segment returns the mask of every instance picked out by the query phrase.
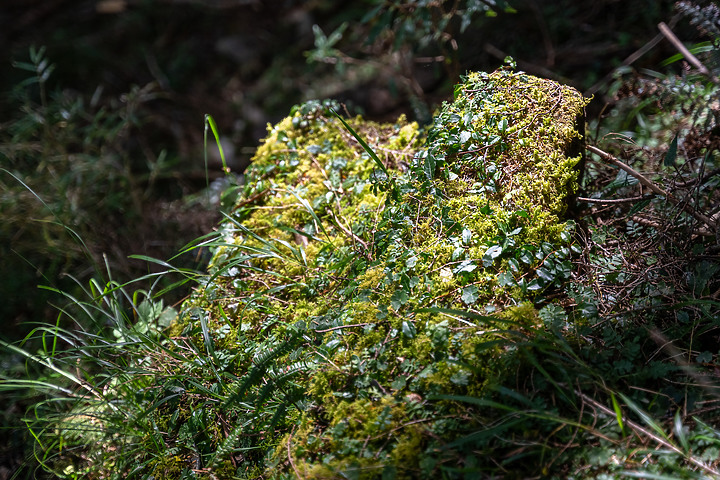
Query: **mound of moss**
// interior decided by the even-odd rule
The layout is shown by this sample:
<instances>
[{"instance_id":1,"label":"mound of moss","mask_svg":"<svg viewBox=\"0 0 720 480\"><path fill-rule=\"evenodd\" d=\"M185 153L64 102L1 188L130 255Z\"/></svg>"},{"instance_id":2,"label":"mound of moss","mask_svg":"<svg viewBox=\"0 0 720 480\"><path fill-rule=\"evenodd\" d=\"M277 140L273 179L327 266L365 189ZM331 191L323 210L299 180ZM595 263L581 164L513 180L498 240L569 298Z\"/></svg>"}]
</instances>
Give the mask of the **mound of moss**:
<instances>
[{"instance_id":1,"label":"mound of moss","mask_svg":"<svg viewBox=\"0 0 720 480\"><path fill-rule=\"evenodd\" d=\"M326 103L308 102L272 128L246 174L246 187L220 229L207 283L187 301L172 334L205 344L216 380L206 379L153 414L169 442L198 453L188 455L209 474L272 478L434 478L443 473L450 478L483 468L498 430L487 429L499 419L492 393L521 370L524 361L512 346L511 339L527 335L541 323L535 302L569 277L571 224L563 217L575 188L581 162L578 127L586 101L574 89L521 73L501 69L491 74L472 73L456 89L454 102L445 104L426 133L402 117L394 124L381 125L355 118L343 124ZM179 445L185 422L209 422L201 438ZM178 469L158 461L156 479Z\"/></svg>"}]
</instances>

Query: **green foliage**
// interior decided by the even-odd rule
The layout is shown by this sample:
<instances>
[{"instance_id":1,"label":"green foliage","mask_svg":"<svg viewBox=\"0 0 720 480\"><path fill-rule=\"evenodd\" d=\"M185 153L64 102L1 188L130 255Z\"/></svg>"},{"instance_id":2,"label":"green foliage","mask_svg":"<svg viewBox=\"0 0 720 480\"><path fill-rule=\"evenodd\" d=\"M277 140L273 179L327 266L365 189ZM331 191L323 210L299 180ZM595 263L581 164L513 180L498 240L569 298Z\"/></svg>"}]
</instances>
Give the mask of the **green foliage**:
<instances>
[{"instance_id":1,"label":"green foliage","mask_svg":"<svg viewBox=\"0 0 720 480\"><path fill-rule=\"evenodd\" d=\"M556 282L561 283L570 276L570 241L573 225L560 223L577 171L574 167L579 158L569 154L577 134L574 130L575 121L581 114L584 102L576 92L556 90L551 84L523 74L503 70L490 74L471 74L464 83L456 87L456 101L440 110L428 138L427 149L419 153L414 164L415 175L422 181L419 194L438 196L439 215L448 227L448 239L458 238L453 247L452 260L461 262L454 273L471 272L480 265L473 258L480 258L485 269L497 266L497 281L504 287L519 287L523 293L541 291ZM539 121L535 113L545 109L552 112L554 121ZM465 192L464 196L446 199L448 192ZM535 269L536 275L528 277L527 268ZM455 238L450 232L463 231ZM567 243L559 248L558 242Z\"/></svg>"},{"instance_id":2,"label":"green foliage","mask_svg":"<svg viewBox=\"0 0 720 480\"><path fill-rule=\"evenodd\" d=\"M442 445L464 434L460 424L483 426L484 415L463 417L466 408L457 402L427 401L433 395L484 395L489 386L502 381L517 362L515 342L526 338L537 319L533 306L511 307L523 298L492 294L492 268L517 246L525 266L515 265L518 276L544 276L551 283L556 247L536 242L517 225L499 224L496 230L465 220L463 229L446 204L473 185L446 187L447 178L427 176L420 163L417 127L401 120L393 126L338 118L326 105L314 102L295 108L292 115L271 129L247 174L246 188L215 239L206 244L216 249L208 281L186 305L174 330L202 345L217 366L218 354L235 359L226 366L234 381L218 391L223 407L214 414L243 426L244 436L230 431L211 460L198 451L202 465L218 466L228 457L251 468L267 465L274 476L284 471L312 477L332 474L367 475L375 469L400 478L429 475L445 470L460 453L445 454ZM584 103L566 104L558 96L558 141L546 145L546 154L557 160L572 139L572 127ZM532 82L532 78L501 71L495 76L468 79L468 92L495 89L509 96L516 88L503 82ZM467 320L453 311L422 308L438 305L504 310L502 319L474 314ZM574 174L571 169L551 179L560 197ZM427 234L427 220L445 212L437 232ZM552 205L546 226L563 233L551 224L563 213ZM539 220L521 212L509 221ZM524 157L517 152L505 154L506 162ZM538 223L534 236L550 238ZM440 119L431 139L446 127ZM502 197L511 205L515 194L507 192ZM570 242L565 232L556 241ZM470 108L459 103L445 108ZM222 369L212 376L222 379Z\"/></svg>"},{"instance_id":3,"label":"green foliage","mask_svg":"<svg viewBox=\"0 0 720 480\"><path fill-rule=\"evenodd\" d=\"M338 117L336 103L307 102L270 129L218 231L187 246L188 252L204 246L214 252L209 271L177 313L148 292L125 294L125 285L92 283L88 303L73 299L74 305L95 321L97 331L86 335L46 327L42 339L71 339L72 348L60 351L46 342L40 355L6 345L47 371L48 381L29 385L52 389L53 412L41 410L35 426L45 467L67 477L222 478L454 478L505 476L516 478L707 478L717 476L720 435L716 427L715 390L707 375L717 366L717 266L711 239L683 236L700 219L660 197L615 211L625 216L603 217L603 211L568 222L565 209L578 177L577 123L586 102L576 91L505 68L491 74L470 74L457 89L454 102L443 105L427 133L402 118L392 125ZM634 174L610 172L594 158L585 187L592 200L633 193L640 181ZM710 206L718 193L700 170L688 169L681 181L704 185L693 198L698 211ZM689 161L681 134L654 160L669 170ZM649 224L636 215L650 210L661 223ZM340 39L332 35L324 40L329 52ZM72 371L79 358L86 374ZM178 314L162 336L158 330ZM703 162L714 162L705 147Z\"/></svg>"},{"instance_id":4,"label":"green foliage","mask_svg":"<svg viewBox=\"0 0 720 480\"><path fill-rule=\"evenodd\" d=\"M715 388L705 380L705 361L714 362L716 349L707 334L716 327L720 304L708 296L718 283L711 279L718 267L715 255L717 226L714 214L718 200L716 159L718 146L712 139L719 119L708 102L717 95L717 83L710 76L693 71L683 74L650 72L620 77L615 87L618 100L610 117L599 126L604 148L644 175L644 179L605 163L603 158L591 156L585 186L588 208L585 213L588 236L568 291L573 298L596 309L597 326L577 331L590 342L577 351L583 363L617 381L607 414L614 415L622 438L584 453L579 462L590 462L610 479L644 475L661 477L700 478L717 476L717 462L705 462L705 447L699 433L708 418L718 421L716 411L704 420L695 414L699 404L715 396ZM667 452L648 465L638 465L628 450L630 433L647 439ZM677 8L713 38L710 24L716 16L716 6L703 7L680 1ZM709 49L692 48L715 76L717 45ZM665 192L661 195L644 190L649 183ZM687 433L691 431L696 443L689 448ZM612 459L622 460L613 467Z\"/></svg>"},{"instance_id":5,"label":"green foliage","mask_svg":"<svg viewBox=\"0 0 720 480\"><path fill-rule=\"evenodd\" d=\"M658 188L651 192L633 175L624 170L609 168L593 155L586 181L592 207L612 199L618 201L613 210L594 218L600 219L611 213L618 223L611 226L590 225L592 249L587 251L587 259L597 280L613 287L613 292L603 299L605 313L672 305L689 298L698 299L694 278L705 288L704 279L715 267L701 257L716 248L713 238L717 232L716 206L720 200L717 187L717 153L720 146L714 139L720 118L712 106L712 99L718 96L718 84L712 77L718 73L717 55L719 51L716 32L710 27L717 19L717 6L701 7L690 2L678 2L677 8L710 39L711 48L696 53L707 65L710 76L693 71L681 75L672 72L618 77L614 90L618 98L612 117L605 121L599 133L606 139L604 148L618 152L618 157L644 175ZM608 241L618 241L624 248L609 252L601 246ZM622 131L623 137L608 135L613 131ZM679 59L674 57L667 64L672 65Z\"/></svg>"},{"instance_id":6,"label":"green foliage","mask_svg":"<svg viewBox=\"0 0 720 480\"><path fill-rule=\"evenodd\" d=\"M34 371L28 380L20 379L17 374L3 375L0 390L10 392L25 389L47 395L48 399L38 402L25 418L29 430L37 441L35 455L37 461L45 469L60 478L87 478L98 474L112 478L114 469L132 469L138 466L138 453L142 448L142 438L151 434L153 426L148 421L146 408L152 392L147 391L149 377L146 369L151 357L167 349L159 333L175 313L172 308L166 308L148 292L136 291L130 295L128 285L92 280L86 286L78 285L84 297L72 297L66 294L69 302L62 312L73 328L61 328L59 316L57 325L42 325L32 330L18 347L2 341L3 347L25 358L27 367ZM107 451L90 448L95 441L112 449ZM125 452L125 457L112 459L113 449Z\"/></svg>"}]
</instances>

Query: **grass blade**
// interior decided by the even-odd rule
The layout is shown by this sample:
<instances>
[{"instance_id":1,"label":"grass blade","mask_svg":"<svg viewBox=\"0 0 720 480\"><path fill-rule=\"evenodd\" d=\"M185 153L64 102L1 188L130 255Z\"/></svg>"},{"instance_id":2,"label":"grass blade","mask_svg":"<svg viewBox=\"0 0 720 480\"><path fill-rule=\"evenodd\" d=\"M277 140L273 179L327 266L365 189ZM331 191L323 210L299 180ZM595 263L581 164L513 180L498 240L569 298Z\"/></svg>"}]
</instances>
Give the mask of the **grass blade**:
<instances>
[{"instance_id":1,"label":"grass blade","mask_svg":"<svg viewBox=\"0 0 720 480\"><path fill-rule=\"evenodd\" d=\"M626 433L626 429L623 421L621 408L613 392L610 392L612 404L616 415L616 419L621 430L623 437L625 437Z\"/></svg>"},{"instance_id":2,"label":"grass blade","mask_svg":"<svg viewBox=\"0 0 720 480\"><path fill-rule=\"evenodd\" d=\"M373 159L376 164L385 174L389 179L389 173L387 169L383 163L372 149L359 135L334 109L330 109L333 115L339 119L343 125L353 136L357 140L368 155Z\"/></svg>"},{"instance_id":3,"label":"grass blade","mask_svg":"<svg viewBox=\"0 0 720 480\"><path fill-rule=\"evenodd\" d=\"M683 427L682 419L680 414L680 410L677 410L674 417L674 432L680 443L686 453L690 452L690 448L688 440Z\"/></svg>"},{"instance_id":4,"label":"grass blade","mask_svg":"<svg viewBox=\"0 0 720 480\"><path fill-rule=\"evenodd\" d=\"M223 172L227 175L231 172L227 165L226 160L223 149L221 144L219 132L217 125L214 119L211 115L207 114L205 116L204 148L205 152L205 160L206 172L207 170L207 130L209 126L212 131L214 137L218 148L222 163L223 167Z\"/></svg>"},{"instance_id":5,"label":"grass blade","mask_svg":"<svg viewBox=\"0 0 720 480\"><path fill-rule=\"evenodd\" d=\"M665 440L669 442L669 438L661 426L656 422L644 411L636 404L625 395L618 392L618 394L623 401L631 410L637 414L644 423L655 431L659 435Z\"/></svg>"}]
</instances>

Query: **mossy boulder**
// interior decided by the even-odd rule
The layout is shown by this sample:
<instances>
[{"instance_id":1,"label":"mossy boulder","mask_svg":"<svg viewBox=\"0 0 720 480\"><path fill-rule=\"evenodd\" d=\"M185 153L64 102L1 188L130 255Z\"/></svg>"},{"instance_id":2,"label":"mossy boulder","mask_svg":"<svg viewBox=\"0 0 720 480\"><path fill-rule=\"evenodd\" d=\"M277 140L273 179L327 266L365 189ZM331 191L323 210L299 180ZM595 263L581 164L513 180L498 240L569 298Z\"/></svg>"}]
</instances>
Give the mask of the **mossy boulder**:
<instances>
[{"instance_id":1,"label":"mossy boulder","mask_svg":"<svg viewBox=\"0 0 720 480\"><path fill-rule=\"evenodd\" d=\"M474 432L498 419L487 407L497 386L517 375L523 361L509 344L508 337L528 335L541 324L536 301L569 276L571 223L563 217L575 189L581 161L579 123L586 102L576 90L522 73L500 70L491 74L472 73L456 89L454 102L443 105L427 132L401 118L394 124L377 124L353 117L346 126L323 104L312 102L294 109L290 116L271 128L247 172L244 190L219 230L221 241L215 241L209 281L187 301L174 331L204 342L217 366L217 385L204 385L218 397L206 399L203 415L222 419L223 426L208 440L215 452L204 460L209 471L235 466L241 475L280 478L435 478L444 467L473 469L487 461L483 450L493 435L472 437ZM364 149L356 138L365 140L373 152Z\"/></svg>"}]
</instances>

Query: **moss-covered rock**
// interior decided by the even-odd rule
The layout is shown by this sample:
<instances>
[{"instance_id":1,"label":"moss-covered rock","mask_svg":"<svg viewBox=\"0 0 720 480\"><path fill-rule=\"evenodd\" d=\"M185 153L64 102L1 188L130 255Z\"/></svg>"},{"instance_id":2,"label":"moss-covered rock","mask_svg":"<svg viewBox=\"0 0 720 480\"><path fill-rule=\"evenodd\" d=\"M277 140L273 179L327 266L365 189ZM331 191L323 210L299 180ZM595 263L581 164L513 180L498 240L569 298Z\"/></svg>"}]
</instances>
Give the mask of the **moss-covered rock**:
<instances>
[{"instance_id":1,"label":"moss-covered rock","mask_svg":"<svg viewBox=\"0 0 720 480\"><path fill-rule=\"evenodd\" d=\"M217 450L207 468L225 468L233 462L241 473L264 465L266 477L335 478L431 478L446 466L474 468L481 462L483 439L466 437L474 428L494 422L493 414L466 399L486 399L496 385L515 375L521 362L506 338L525 334L540 322L532 301L570 274L568 239L572 226L563 217L578 176L578 124L586 101L570 87L502 69L492 74L470 74L456 90L455 101L443 106L427 134L403 118L388 126L356 119L347 120L350 131L323 105L312 102L294 110L290 116L271 128L246 175L246 188L220 230L222 241L216 243L208 283L186 302L180 322L174 328L229 358L218 375L218 401L207 402L203 412L235 427L230 433L218 429L207 443ZM363 149L353 133L366 140L378 158Z\"/></svg>"}]
</instances>

